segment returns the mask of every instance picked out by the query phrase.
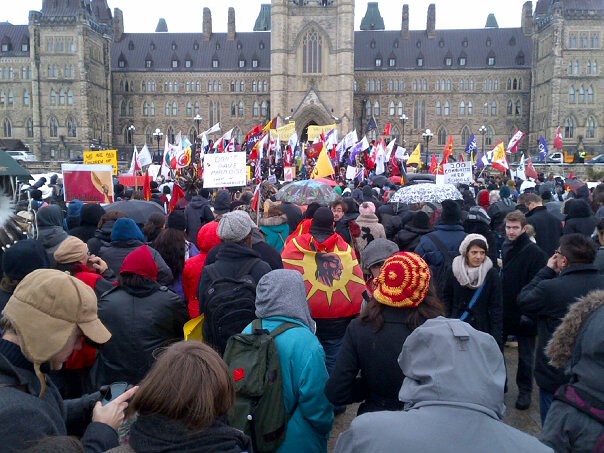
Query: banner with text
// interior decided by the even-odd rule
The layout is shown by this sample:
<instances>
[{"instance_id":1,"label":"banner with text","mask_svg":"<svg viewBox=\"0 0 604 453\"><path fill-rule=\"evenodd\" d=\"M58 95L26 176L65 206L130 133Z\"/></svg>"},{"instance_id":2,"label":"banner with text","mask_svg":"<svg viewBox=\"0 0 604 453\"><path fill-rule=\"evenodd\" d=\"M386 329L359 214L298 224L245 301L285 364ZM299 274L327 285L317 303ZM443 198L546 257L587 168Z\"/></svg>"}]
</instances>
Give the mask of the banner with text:
<instances>
[{"instance_id":1,"label":"banner with text","mask_svg":"<svg viewBox=\"0 0 604 453\"><path fill-rule=\"evenodd\" d=\"M270 132L271 138L279 137L280 141L285 142L296 132L295 125L295 121L293 121L279 128L275 129L271 129Z\"/></svg>"},{"instance_id":2,"label":"banner with text","mask_svg":"<svg viewBox=\"0 0 604 453\"><path fill-rule=\"evenodd\" d=\"M204 181L204 188L211 188L230 187L245 186L247 173L246 162L246 152L231 152L227 153L206 154L204 160L204 171L203 175Z\"/></svg>"},{"instance_id":3,"label":"banner with text","mask_svg":"<svg viewBox=\"0 0 604 453\"><path fill-rule=\"evenodd\" d=\"M308 131L307 133L308 137L308 141L312 143L315 139L319 137L322 133L326 135L329 131L336 128L336 124L332 124L330 125L326 125L320 126L314 125L308 126Z\"/></svg>"},{"instance_id":4,"label":"banner with text","mask_svg":"<svg viewBox=\"0 0 604 453\"><path fill-rule=\"evenodd\" d=\"M470 184L473 182L472 173L472 164L469 160L465 162L456 162L444 164L444 182L454 184L462 184L460 183Z\"/></svg>"},{"instance_id":5,"label":"banner with text","mask_svg":"<svg viewBox=\"0 0 604 453\"><path fill-rule=\"evenodd\" d=\"M70 202L75 199L77 199L85 203L109 203L113 202L113 170L111 165L66 164L61 165L62 170L64 190L64 198L65 202Z\"/></svg>"},{"instance_id":6,"label":"banner with text","mask_svg":"<svg viewBox=\"0 0 604 453\"><path fill-rule=\"evenodd\" d=\"M113 175L118 175L117 152L116 150L100 150L98 151L84 151L83 156L83 160L84 164L92 164L103 165L105 164L112 165L113 169Z\"/></svg>"}]
</instances>

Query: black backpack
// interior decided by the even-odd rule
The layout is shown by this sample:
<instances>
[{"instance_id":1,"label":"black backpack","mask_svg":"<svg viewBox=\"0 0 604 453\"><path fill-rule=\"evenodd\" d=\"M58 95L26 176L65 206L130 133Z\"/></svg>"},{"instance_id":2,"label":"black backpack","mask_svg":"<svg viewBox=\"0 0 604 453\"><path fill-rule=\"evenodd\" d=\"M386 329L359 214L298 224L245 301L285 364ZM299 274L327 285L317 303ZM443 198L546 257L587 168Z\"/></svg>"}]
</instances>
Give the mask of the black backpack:
<instances>
[{"instance_id":1,"label":"black backpack","mask_svg":"<svg viewBox=\"0 0 604 453\"><path fill-rule=\"evenodd\" d=\"M430 233L425 236L434 243L443 257L443 261L441 265L435 266L430 265L430 268L432 276L432 280L435 284L438 296L442 298L448 277L452 272L452 266L453 258L459 254L457 251L449 251L444 243L439 239L437 235L433 233Z\"/></svg>"},{"instance_id":2,"label":"black backpack","mask_svg":"<svg viewBox=\"0 0 604 453\"><path fill-rule=\"evenodd\" d=\"M239 271L233 276L227 276L219 274L215 263L205 266L204 271L208 273L211 283L205 288L199 289L206 292L206 300L204 330L204 341L216 348L221 355L224 353L228 339L233 335L241 333L246 326L255 319L255 303L257 282L251 277L250 272L257 263L261 261L258 257L247 261Z\"/></svg>"}]
</instances>

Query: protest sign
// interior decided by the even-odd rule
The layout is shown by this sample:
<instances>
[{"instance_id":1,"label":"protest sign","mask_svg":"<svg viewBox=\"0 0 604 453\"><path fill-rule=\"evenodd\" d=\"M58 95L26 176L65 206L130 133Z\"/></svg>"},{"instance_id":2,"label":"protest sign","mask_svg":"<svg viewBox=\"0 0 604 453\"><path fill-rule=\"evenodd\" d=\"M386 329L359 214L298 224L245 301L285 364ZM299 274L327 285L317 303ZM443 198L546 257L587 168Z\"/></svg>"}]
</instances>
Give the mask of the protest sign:
<instances>
[{"instance_id":1,"label":"protest sign","mask_svg":"<svg viewBox=\"0 0 604 453\"><path fill-rule=\"evenodd\" d=\"M468 162L455 162L444 164L444 183L459 184L461 183L470 184L473 182L472 173L472 166L471 162L467 161Z\"/></svg>"},{"instance_id":2,"label":"protest sign","mask_svg":"<svg viewBox=\"0 0 604 453\"><path fill-rule=\"evenodd\" d=\"M64 189L64 198L65 202L70 202L75 199L77 199L85 203L109 203L113 202L113 170L111 165L66 164L62 164L63 181Z\"/></svg>"},{"instance_id":3,"label":"protest sign","mask_svg":"<svg viewBox=\"0 0 604 453\"><path fill-rule=\"evenodd\" d=\"M336 124L320 126L316 125L310 125L307 130L308 142L312 142L322 134L327 134L331 130L336 128Z\"/></svg>"},{"instance_id":4,"label":"protest sign","mask_svg":"<svg viewBox=\"0 0 604 453\"><path fill-rule=\"evenodd\" d=\"M291 182L294 180L295 176L295 167L286 167L288 166L284 167L284 181L287 182Z\"/></svg>"},{"instance_id":5,"label":"protest sign","mask_svg":"<svg viewBox=\"0 0 604 453\"><path fill-rule=\"evenodd\" d=\"M83 156L83 160L84 164L108 165L112 165L113 169L113 175L118 175L117 152L116 150L100 150L98 151L84 151Z\"/></svg>"},{"instance_id":6,"label":"protest sign","mask_svg":"<svg viewBox=\"0 0 604 453\"><path fill-rule=\"evenodd\" d=\"M204 188L211 188L230 187L245 186L247 173L246 162L246 152L226 152L224 153L206 154L204 160L204 171L203 175L204 179Z\"/></svg>"}]
</instances>

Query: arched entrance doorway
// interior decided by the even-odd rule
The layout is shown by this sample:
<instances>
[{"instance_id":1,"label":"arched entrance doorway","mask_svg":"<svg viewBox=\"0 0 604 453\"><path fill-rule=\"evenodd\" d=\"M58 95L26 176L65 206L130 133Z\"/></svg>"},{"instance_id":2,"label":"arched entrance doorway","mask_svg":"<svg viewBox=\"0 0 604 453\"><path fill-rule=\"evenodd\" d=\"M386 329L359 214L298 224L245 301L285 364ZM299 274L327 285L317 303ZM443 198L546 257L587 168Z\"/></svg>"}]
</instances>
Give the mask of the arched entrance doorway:
<instances>
[{"instance_id":1,"label":"arched entrance doorway","mask_svg":"<svg viewBox=\"0 0 604 453\"><path fill-rule=\"evenodd\" d=\"M301 142L299 143L303 143L307 142L308 138L308 127L313 125L317 125L318 124L314 121L311 121L307 123L302 130L299 141Z\"/></svg>"}]
</instances>

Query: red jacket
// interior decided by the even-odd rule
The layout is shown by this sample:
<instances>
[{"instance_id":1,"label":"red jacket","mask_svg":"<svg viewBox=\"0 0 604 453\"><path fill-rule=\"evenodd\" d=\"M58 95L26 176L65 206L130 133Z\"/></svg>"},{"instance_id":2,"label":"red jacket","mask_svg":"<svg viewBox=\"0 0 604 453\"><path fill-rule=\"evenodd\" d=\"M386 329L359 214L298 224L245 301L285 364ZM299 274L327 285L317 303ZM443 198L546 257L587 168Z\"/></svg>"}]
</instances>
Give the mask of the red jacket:
<instances>
[{"instance_id":1,"label":"red jacket","mask_svg":"<svg viewBox=\"0 0 604 453\"><path fill-rule=\"evenodd\" d=\"M184 294L187 301L189 314L191 319L200 316L198 294L198 286L208 253L213 248L222 242L217 233L219 222L213 221L204 225L199 231L197 235L197 242L199 249L199 254L186 260L182 278Z\"/></svg>"}]
</instances>

